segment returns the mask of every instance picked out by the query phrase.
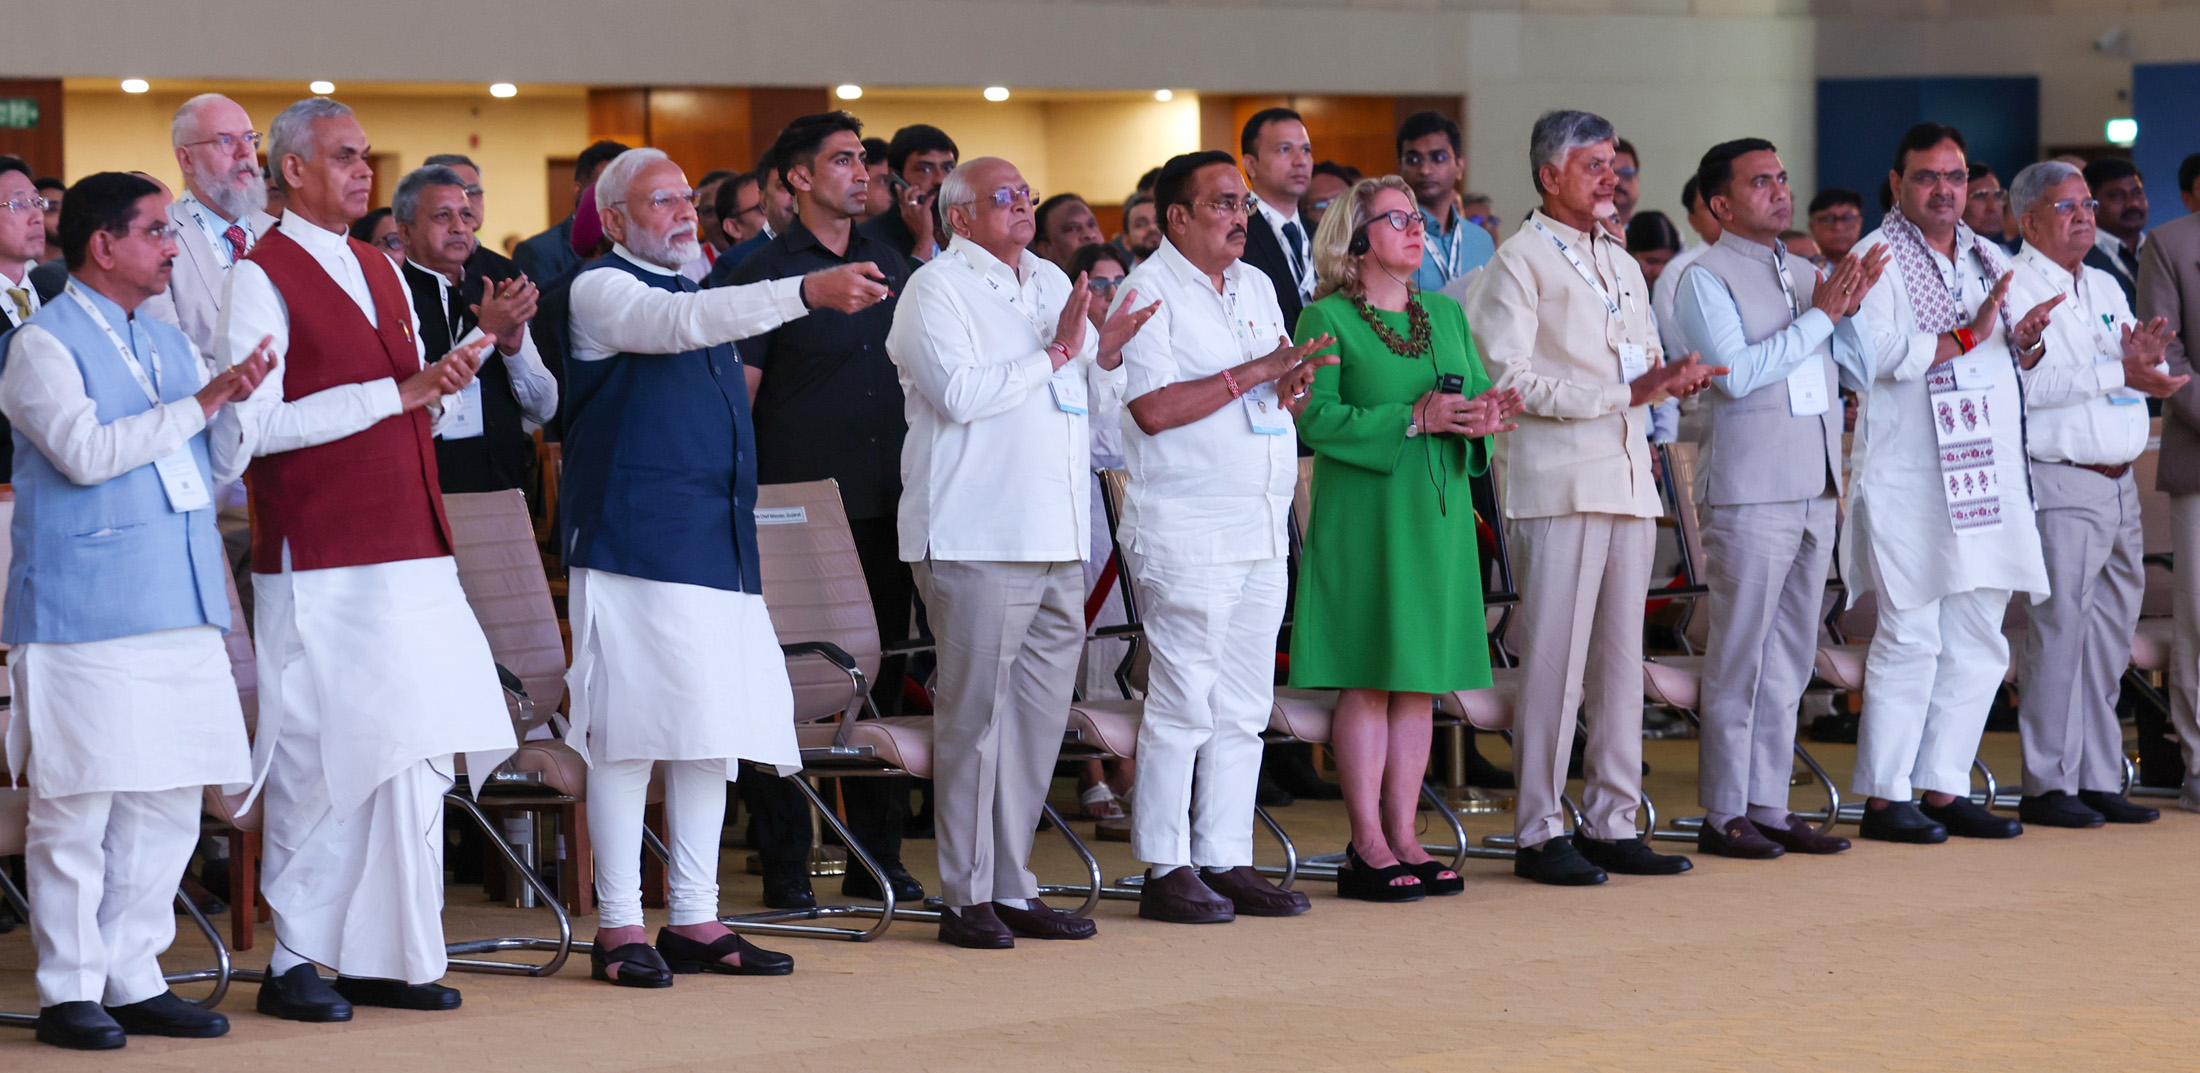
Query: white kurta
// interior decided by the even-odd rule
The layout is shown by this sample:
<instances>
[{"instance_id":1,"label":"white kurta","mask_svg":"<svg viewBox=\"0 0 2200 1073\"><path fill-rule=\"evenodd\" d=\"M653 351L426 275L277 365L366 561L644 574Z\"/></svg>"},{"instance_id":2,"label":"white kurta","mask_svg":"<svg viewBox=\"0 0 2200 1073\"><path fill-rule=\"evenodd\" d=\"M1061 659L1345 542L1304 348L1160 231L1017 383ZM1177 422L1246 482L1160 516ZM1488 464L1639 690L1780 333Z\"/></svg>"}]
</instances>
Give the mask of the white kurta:
<instances>
[{"instance_id":1,"label":"white kurta","mask_svg":"<svg viewBox=\"0 0 2200 1073\"><path fill-rule=\"evenodd\" d=\"M1981 589L2011 590L2045 598L2048 585L2029 488L2028 465L2018 420L1996 419L1992 431L2001 510L2000 526L1958 535L1950 521L1925 375L1932 362L1938 337L1920 330L1902 271L1892 263L1861 305L1877 360L1878 377L1863 402L1852 450L1848 513L1852 523L1841 531L1841 558L1852 601L1869 590L1896 609L1912 609L1947 595ZM2019 415L2022 405L2016 366L2009 356L2006 332L1999 322L1971 354L1996 377L1987 399L1996 415ZM1983 303L1992 282L1973 249L1965 248L1955 264L1932 250L1933 261L1961 297L1960 306L1967 318ZM1887 240L1876 231L1856 247L1866 252Z\"/></svg>"}]
</instances>

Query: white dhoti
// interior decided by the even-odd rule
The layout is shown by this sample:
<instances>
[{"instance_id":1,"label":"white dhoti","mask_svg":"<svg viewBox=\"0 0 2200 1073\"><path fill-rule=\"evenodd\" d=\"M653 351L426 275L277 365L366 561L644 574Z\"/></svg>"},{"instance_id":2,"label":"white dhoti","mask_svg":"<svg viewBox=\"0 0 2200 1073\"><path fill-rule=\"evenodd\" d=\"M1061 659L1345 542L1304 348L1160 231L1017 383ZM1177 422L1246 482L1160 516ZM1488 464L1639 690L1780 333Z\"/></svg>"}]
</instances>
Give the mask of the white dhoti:
<instances>
[{"instance_id":1,"label":"white dhoti","mask_svg":"<svg viewBox=\"0 0 2200 1073\"><path fill-rule=\"evenodd\" d=\"M243 719L220 630L198 626L98 642L19 645L11 655L15 716L7 734L10 770L26 774L31 790L25 860L40 1005L93 1000L112 1006L144 1001L168 990L157 958L175 938L174 896L197 839L202 786L247 783L250 770Z\"/></svg>"},{"instance_id":2,"label":"white dhoti","mask_svg":"<svg viewBox=\"0 0 2200 1073\"><path fill-rule=\"evenodd\" d=\"M789 775L800 769L791 686L764 600L752 594L577 568L571 571L569 602L575 656L568 678L572 717L570 735L590 763L588 787L601 927L642 925L639 865L643 814L652 764L666 761L666 812L672 855L670 878L673 925L701 923L717 916L719 839L725 811L724 783L737 777L740 760L750 760Z\"/></svg>"},{"instance_id":3,"label":"white dhoti","mask_svg":"<svg viewBox=\"0 0 2200 1073\"><path fill-rule=\"evenodd\" d=\"M446 557L255 576L261 713L254 757L266 789L262 888L275 919L277 946L269 966L278 973L310 960L345 975L427 983L447 970L440 916L443 900L441 795L453 784L453 754L465 753L469 771L487 773L508 757L516 741L487 643L457 581L455 561Z\"/></svg>"},{"instance_id":4,"label":"white dhoti","mask_svg":"<svg viewBox=\"0 0 2200 1073\"><path fill-rule=\"evenodd\" d=\"M1136 573L1152 655L1148 692L1138 736L1139 803L1132 815L1132 854L1162 869L1188 864L1217 869L1251 865L1255 797L1263 750L1260 734L1269 723L1274 699L1275 644L1286 601L1288 577L1284 559L1210 565L1171 566L1139 556Z\"/></svg>"}]
</instances>

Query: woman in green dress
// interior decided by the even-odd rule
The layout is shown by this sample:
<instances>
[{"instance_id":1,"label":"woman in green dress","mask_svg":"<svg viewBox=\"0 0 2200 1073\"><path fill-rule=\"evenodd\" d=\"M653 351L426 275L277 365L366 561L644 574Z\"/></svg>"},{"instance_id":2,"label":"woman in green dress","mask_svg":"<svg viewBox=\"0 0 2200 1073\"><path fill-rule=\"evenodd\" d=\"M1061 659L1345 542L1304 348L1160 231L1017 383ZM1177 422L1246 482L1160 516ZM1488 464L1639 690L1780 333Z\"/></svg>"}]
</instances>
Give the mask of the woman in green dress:
<instances>
[{"instance_id":1,"label":"woman in green dress","mask_svg":"<svg viewBox=\"0 0 2200 1073\"><path fill-rule=\"evenodd\" d=\"M1299 340L1331 333L1340 363L1317 372L1298 423L1299 438L1315 452L1310 516L1300 568L1289 668L1293 687L1341 689L1331 738L1352 831L1347 864L1339 876L1339 894L1380 902L1460 892L1464 881L1421 849L1414 821L1430 745L1434 694L1491 684L1475 522L1468 480L1488 467L1488 435L1513 428L1505 419L1521 409L1517 394L1492 390L1456 300L1415 292L1408 283L1423 254L1423 222L1404 180L1389 176L1359 182L1327 212L1314 240L1320 294L1295 324Z\"/></svg>"}]
</instances>

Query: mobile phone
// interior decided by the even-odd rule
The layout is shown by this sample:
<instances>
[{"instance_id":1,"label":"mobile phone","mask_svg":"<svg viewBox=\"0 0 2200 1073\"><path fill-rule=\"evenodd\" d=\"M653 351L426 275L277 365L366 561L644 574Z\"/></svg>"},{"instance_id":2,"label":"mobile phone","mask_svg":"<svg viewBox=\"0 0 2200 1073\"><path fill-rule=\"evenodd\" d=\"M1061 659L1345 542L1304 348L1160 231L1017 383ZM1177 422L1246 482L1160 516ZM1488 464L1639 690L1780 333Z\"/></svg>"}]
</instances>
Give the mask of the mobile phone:
<instances>
[{"instance_id":1,"label":"mobile phone","mask_svg":"<svg viewBox=\"0 0 2200 1073\"><path fill-rule=\"evenodd\" d=\"M1459 394L1463 392L1464 379L1461 374L1442 374L1439 378L1436 392L1446 394Z\"/></svg>"}]
</instances>

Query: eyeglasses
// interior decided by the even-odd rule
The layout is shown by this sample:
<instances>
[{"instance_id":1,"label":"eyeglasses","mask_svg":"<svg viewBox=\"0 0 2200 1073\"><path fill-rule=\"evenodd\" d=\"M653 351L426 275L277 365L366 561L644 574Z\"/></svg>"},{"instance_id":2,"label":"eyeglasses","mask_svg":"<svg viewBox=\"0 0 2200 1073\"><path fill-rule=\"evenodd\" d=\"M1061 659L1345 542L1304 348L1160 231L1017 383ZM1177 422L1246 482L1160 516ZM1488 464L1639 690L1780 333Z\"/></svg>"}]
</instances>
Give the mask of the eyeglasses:
<instances>
[{"instance_id":1,"label":"eyeglasses","mask_svg":"<svg viewBox=\"0 0 2200 1073\"><path fill-rule=\"evenodd\" d=\"M48 199L41 196L32 196L27 198L20 197L0 203L0 209L18 212L35 212L42 213L53 208L54 203Z\"/></svg>"},{"instance_id":2,"label":"eyeglasses","mask_svg":"<svg viewBox=\"0 0 2200 1073\"><path fill-rule=\"evenodd\" d=\"M1257 200L1249 195L1241 199L1235 195L1224 195L1212 201L1195 201L1191 203L1196 207L1208 207L1218 209L1226 216L1242 216L1249 215L1257 209Z\"/></svg>"},{"instance_id":3,"label":"eyeglasses","mask_svg":"<svg viewBox=\"0 0 2200 1073\"><path fill-rule=\"evenodd\" d=\"M1402 232L1425 230L1424 221L1420 215L1402 210L1392 210L1378 215L1370 219L1370 225L1378 220L1387 221L1394 230Z\"/></svg>"},{"instance_id":4,"label":"eyeglasses","mask_svg":"<svg viewBox=\"0 0 2200 1073\"><path fill-rule=\"evenodd\" d=\"M141 234L158 244L174 240L179 236L179 229L172 224L164 224L141 228L132 227L125 232L125 236L132 234Z\"/></svg>"},{"instance_id":5,"label":"eyeglasses","mask_svg":"<svg viewBox=\"0 0 2200 1073\"><path fill-rule=\"evenodd\" d=\"M1334 201L1333 197L1332 199L1321 199L1309 202L1307 207L1317 213L1326 211Z\"/></svg>"},{"instance_id":6,"label":"eyeglasses","mask_svg":"<svg viewBox=\"0 0 2200 1073\"><path fill-rule=\"evenodd\" d=\"M1943 182L1959 187L1967 184L1969 176L1968 168L1940 172L1920 170L1909 173L1905 179L1913 185L1920 187L1930 187Z\"/></svg>"},{"instance_id":7,"label":"eyeglasses","mask_svg":"<svg viewBox=\"0 0 2200 1073\"><path fill-rule=\"evenodd\" d=\"M226 155L236 155L240 145L248 144L252 151L257 152L261 146L263 137L259 132L249 131L241 135L226 133L220 134L215 137L181 144L185 148L211 144L217 146L219 151Z\"/></svg>"},{"instance_id":8,"label":"eyeglasses","mask_svg":"<svg viewBox=\"0 0 2200 1073\"><path fill-rule=\"evenodd\" d=\"M1006 210L1019 199L1028 206L1036 206L1040 200L1040 196L1028 186L1011 188L1004 186L976 199L988 202L995 210Z\"/></svg>"},{"instance_id":9,"label":"eyeglasses","mask_svg":"<svg viewBox=\"0 0 2200 1073\"><path fill-rule=\"evenodd\" d=\"M470 198L482 196L484 192L484 188L478 184L469 184L462 187L465 195Z\"/></svg>"},{"instance_id":10,"label":"eyeglasses","mask_svg":"<svg viewBox=\"0 0 2200 1073\"><path fill-rule=\"evenodd\" d=\"M753 205L747 208L741 209L733 213L724 219L731 220L736 220L753 213L762 213L761 204Z\"/></svg>"},{"instance_id":11,"label":"eyeglasses","mask_svg":"<svg viewBox=\"0 0 2200 1073\"><path fill-rule=\"evenodd\" d=\"M1987 204L2000 204L2006 202L2007 194L2006 190L1994 190L1992 191L1979 191L1968 196L1969 201Z\"/></svg>"},{"instance_id":12,"label":"eyeglasses","mask_svg":"<svg viewBox=\"0 0 2200 1073\"><path fill-rule=\"evenodd\" d=\"M1613 169L1615 175L1622 179L1634 179L1639 173L1638 167L1619 167Z\"/></svg>"},{"instance_id":13,"label":"eyeglasses","mask_svg":"<svg viewBox=\"0 0 2200 1073\"><path fill-rule=\"evenodd\" d=\"M2090 215L2096 214L2100 204L2098 200L2090 198L2065 199L2052 203L2050 207L2058 216L2070 216L2081 210Z\"/></svg>"},{"instance_id":14,"label":"eyeglasses","mask_svg":"<svg viewBox=\"0 0 2200 1073\"><path fill-rule=\"evenodd\" d=\"M1811 219L1815 222L1827 226L1840 226L1860 223L1862 217L1859 213L1852 211L1847 212L1827 211L1818 214Z\"/></svg>"},{"instance_id":15,"label":"eyeglasses","mask_svg":"<svg viewBox=\"0 0 2200 1073\"><path fill-rule=\"evenodd\" d=\"M1093 275L1088 275L1087 280L1089 289L1100 294L1112 294L1125 278L1120 276L1112 277Z\"/></svg>"},{"instance_id":16,"label":"eyeglasses","mask_svg":"<svg viewBox=\"0 0 2200 1073\"><path fill-rule=\"evenodd\" d=\"M374 244L391 251L400 252L404 250L404 244L400 235L396 231L374 240Z\"/></svg>"},{"instance_id":17,"label":"eyeglasses","mask_svg":"<svg viewBox=\"0 0 2200 1073\"><path fill-rule=\"evenodd\" d=\"M699 195L693 190L684 192L658 191L645 200L648 207L657 212L671 211L676 204L684 203L691 207L699 205ZM611 203L615 207L629 204L625 198Z\"/></svg>"}]
</instances>

